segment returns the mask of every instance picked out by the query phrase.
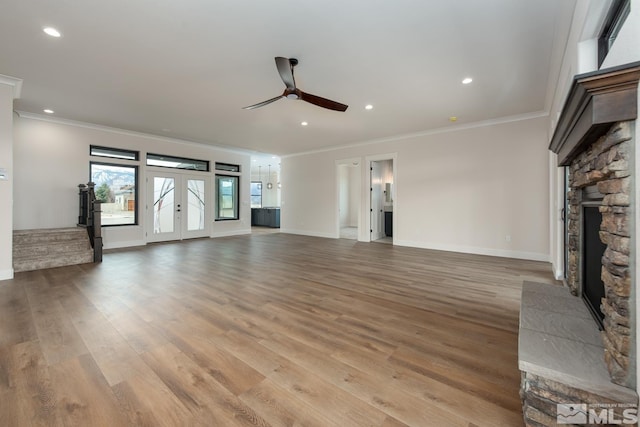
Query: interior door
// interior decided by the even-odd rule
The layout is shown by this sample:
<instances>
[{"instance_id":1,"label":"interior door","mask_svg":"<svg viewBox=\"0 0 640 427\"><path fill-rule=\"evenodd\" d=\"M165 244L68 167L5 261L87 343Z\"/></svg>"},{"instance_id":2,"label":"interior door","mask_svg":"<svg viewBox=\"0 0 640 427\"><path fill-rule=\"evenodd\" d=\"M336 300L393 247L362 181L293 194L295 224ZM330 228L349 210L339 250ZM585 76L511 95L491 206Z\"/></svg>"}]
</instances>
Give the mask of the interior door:
<instances>
[{"instance_id":1,"label":"interior door","mask_svg":"<svg viewBox=\"0 0 640 427\"><path fill-rule=\"evenodd\" d=\"M199 237L204 237L209 234L207 217L208 213L207 198L208 188L208 180L204 177L165 172L151 172L147 178L148 186L148 195L150 199L147 205L148 221L152 225L147 233L147 240L152 242L176 240Z\"/></svg>"},{"instance_id":2,"label":"interior door","mask_svg":"<svg viewBox=\"0 0 640 427\"><path fill-rule=\"evenodd\" d=\"M370 200L371 216L370 220L371 228L371 241L375 241L384 237L383 226L383 191L384 191L382 183L382 168L379 162L373 161L371 164L371 178Z\"/></svg>"}]
</instances>

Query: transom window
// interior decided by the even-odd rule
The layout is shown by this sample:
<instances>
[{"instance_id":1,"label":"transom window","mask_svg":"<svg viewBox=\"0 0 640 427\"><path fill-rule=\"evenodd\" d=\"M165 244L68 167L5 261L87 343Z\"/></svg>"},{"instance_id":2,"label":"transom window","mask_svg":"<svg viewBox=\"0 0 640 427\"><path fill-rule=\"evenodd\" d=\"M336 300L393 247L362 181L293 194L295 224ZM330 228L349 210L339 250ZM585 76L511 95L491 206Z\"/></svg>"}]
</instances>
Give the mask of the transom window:
<instances>
[{"instance_id":1,"label":"transom window","mask_svg":"<svg viewBox=\"0 0 640 427\"><path fill-rule=\"evenodd\" d=\"M199 171L209 172L209 161L185 158L180 157L148 153L146 162L147 166L152 166Z\"/></svg>"},{"instance_id":2,"label":"transom window","mask_svg":"<svg viewBox=\"0 0 640 427\"><path fill-rule=\"evenodd\" d=\"M630 0L614 0L611 6L598 41L598 66L601 66L617 37L630 12Z\"/></svg>"},{"instance_id":3,"label":"transom window","mask_svg":"<svg viewBox=\"0 0 640 427\"><path fill-rule=\"evenodd\" d=\"M238 165L226 163L216 162L215 165L215 169L220 171L233 172L240 172L240 166Z\"/></svg>"},{"instance_id":4,"label":"transom window","mask_svg":"<svg viewBox=\"0 0 640 427\"><path fill-rule=\"evenodd\" d=\"M93 156L113 158L117 159L132 160L139 160L139 152L137 151L121 149L91 145L90 148L90 155Z\"/></svg>"}]
</instances>

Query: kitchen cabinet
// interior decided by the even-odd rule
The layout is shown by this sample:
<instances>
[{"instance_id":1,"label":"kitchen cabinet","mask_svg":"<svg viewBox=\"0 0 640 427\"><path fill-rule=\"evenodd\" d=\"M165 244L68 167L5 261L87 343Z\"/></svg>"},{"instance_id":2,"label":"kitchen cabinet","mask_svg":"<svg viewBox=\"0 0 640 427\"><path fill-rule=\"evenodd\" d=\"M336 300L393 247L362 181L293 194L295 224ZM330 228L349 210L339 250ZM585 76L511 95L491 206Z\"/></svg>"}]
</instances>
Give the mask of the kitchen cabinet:
<instances>
[{"instance_id":1,"label":"kitchen cabinet","mask_svg":"<svg viewBox=\"0 0 640 427\"><path fill-rule=\"evenodd\" d=\"M275 228L280 228L280 208L252 208L251 213L251 226L263 226Z\"/></svg>"},{"instance_id":2,"label":"kitchen cabinet","mask_svg":"<svg viewBox=\"0 0 640 427\"><path fill-rule=\"evenodd\" d=\"M393 237L393 212L389 211L385 211L384 214L384 221L385 235L389 237Z\"/></svg>"}]
</instances>

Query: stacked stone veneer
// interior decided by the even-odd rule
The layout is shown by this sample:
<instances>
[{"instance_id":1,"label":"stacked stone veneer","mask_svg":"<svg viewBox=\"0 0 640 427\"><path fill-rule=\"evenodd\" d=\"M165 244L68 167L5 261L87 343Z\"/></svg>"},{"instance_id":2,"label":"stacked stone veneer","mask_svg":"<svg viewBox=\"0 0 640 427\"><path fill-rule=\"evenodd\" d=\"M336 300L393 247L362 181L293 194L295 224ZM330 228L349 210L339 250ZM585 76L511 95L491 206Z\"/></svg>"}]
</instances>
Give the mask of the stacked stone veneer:
<instances>
[{"instance_id":1,"label":"stacked stone veneer","mask_svg":"<svg viewBox=\"0 0 640 427\"><path fill-rule=\"evenodd\" d=\"M601 395L576 388L542 377L522 371L521 389L520 393L523 400L523 414L526 427L545 427L558 425L558 417L557 404L567 404L574 403L585 404L599 413L605 408L611 408L615 416L611 418L618 420L625 420L625 425L637 425L637 423L632 423L625 419L624 411L628 408L637 408L637 401L622 402L605 397Z\"/></svg>"},{"instance_id":2,"label":"stacked stone veneer","mask_svg":"<svg viewBox=\"0 0 640 427\"><path fill-rule=\"evenodd\" d=\"M604 195L600 209L602 216L600 237L606 248L602 261L602 271L601 276L605 286L605 294L601 307L604 314L604 329L602 337L604 343L606 364L613 382L625 386L631 386L633 381L630 374L631 322L631 312L630 301L632 277L630 266L631 220L630 196L631 178L630 165L632 150L633 122L623 122L612 125L611 130L574 159L570 166L569 183L569 218L568 241L569 247L568 284L573 294L578 296L580 288L580 241L582 188L597 185L598 191Z\"/></svg>"}]
</instances>

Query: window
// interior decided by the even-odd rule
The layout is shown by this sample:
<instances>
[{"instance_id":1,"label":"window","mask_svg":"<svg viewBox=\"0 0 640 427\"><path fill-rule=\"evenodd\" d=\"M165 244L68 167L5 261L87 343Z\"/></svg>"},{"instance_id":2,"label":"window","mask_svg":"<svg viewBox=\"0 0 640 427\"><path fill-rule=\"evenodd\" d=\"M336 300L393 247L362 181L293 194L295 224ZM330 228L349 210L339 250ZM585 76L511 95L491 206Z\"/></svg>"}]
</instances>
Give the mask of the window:
<instances>
[{"instance_id":1,"label":"window","mask_svg":"<svg viewBox=\"0 0 640 427\"><path fill-rule=\"evenodd\" d=\"M251 208L262 208L262 181L252 181L250 190L251 204Z\"/></svg>"},{"instance_id":2,"label":"window","mask_svg":"<svg viewBox=\"0 0 640 427\"><path fill-rule=\"evenodd\" d=\"M630 12L630 0L614 0L611 6L598 41L598 67L600 67L604 61L626 19Z\"/></svg>"},{"instance_id":3,"label":"window","mask_svg":"<svg viewBox=\"0 0 640 427\"><path fill-rule=\"evenodd\" d=\"M113 158L119 159L132 160L139 160L139 152L130 150L121 149L105 147L90 145L90 155L93 156Z\"/></svg>"},{"instance_id":4,"label":"window","mask_svg":"<svg viewBox=\"0 0 640 427\"><path fill-rule=\"evenodd\" d=\"M215 165L215 169L217 170L229 172L240 172L240 166L238 165L223 163L216 162Z\"/></svg>"},{"instance_id":5,"label":"window","mask_svg":"<svg viewBox=\"0 0 640 427\"><path fill-rule=\"evenodd\" d=\"M216 211L216 220L235 220L239 219L239 211L238 207L239 203L239 176L216 175L217 202Z\"/></svg>"},{"instance_id":6,"label":"window","mask_svg":"<svg viewBox=\"0 0 640 427\"><path fill-rule=\"evenodd\" d=\"M138 224L137 183L137 175L138 167L114 164L90 162L90 180L95 183L95 190L96 198L102 201L102 226L133 225Z\"/></svg>"},{"instance_id":7,"label":"window","mask_svg":"<svg viewBox=\"0 0 640 427\"><path fill-rule=\"evenodd\" d=\"M171 156L148 153L147 156L147 166L153 166L200 171L209 171L209 161L200 160Z\"/></svg>"}]
</instances>

